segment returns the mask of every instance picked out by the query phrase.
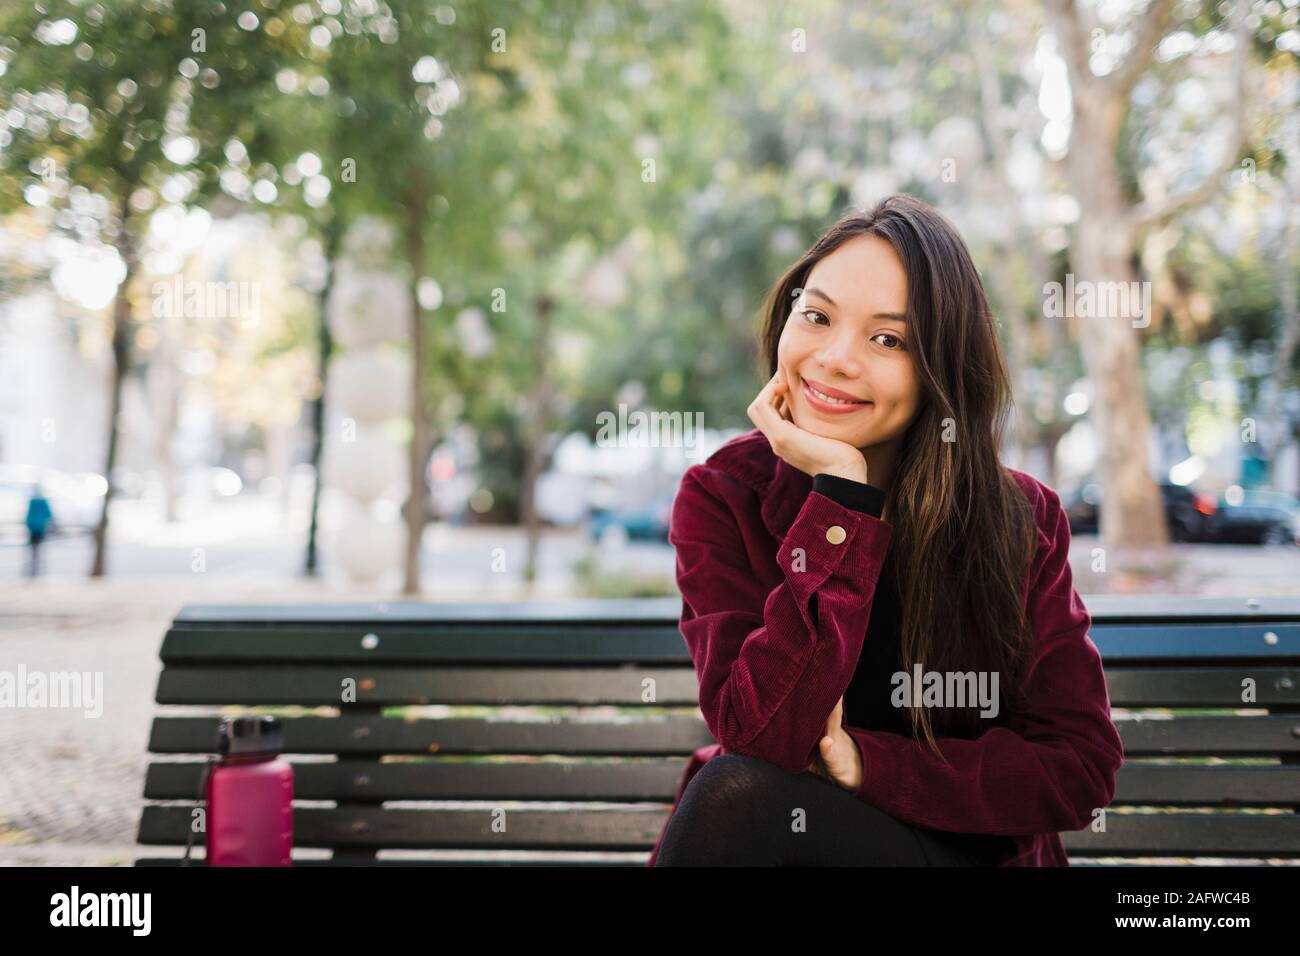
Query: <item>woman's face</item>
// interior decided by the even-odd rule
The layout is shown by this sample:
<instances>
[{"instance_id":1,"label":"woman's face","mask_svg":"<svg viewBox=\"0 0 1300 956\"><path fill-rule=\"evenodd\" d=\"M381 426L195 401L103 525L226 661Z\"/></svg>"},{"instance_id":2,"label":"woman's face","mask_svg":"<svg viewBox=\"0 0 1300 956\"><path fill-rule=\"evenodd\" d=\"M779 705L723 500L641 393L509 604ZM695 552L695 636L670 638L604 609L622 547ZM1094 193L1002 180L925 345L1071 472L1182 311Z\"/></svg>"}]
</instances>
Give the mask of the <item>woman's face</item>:
<instances>
[{"instance_id":1,"label":"woman's face","mask_svg":"<svg viewBox=\"0 0 1300 956\"><path fill-rule=\"evenodd\" d=\"M887 241L871 234L846 241L814 265L784 327L778 345L778 362L790 384L790 407L795 424L809 432L847 442L860 450L901 437L920 409L921 393L906 322L907 276L899 256ZM810 389L859 400L852 404L827 403Z\"/></svg>"}]
</instances>

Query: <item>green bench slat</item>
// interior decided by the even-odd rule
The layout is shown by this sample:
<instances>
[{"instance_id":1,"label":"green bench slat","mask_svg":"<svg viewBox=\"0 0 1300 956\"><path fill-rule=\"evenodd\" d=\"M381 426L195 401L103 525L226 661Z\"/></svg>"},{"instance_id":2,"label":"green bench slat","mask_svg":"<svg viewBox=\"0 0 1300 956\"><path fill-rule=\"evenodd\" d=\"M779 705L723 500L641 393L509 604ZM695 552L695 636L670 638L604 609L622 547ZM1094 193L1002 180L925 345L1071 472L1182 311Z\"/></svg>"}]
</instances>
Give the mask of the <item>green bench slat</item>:
<instances>
[{"instance_id":1,"label":"green bench slat","mask_svg":"<svg viewBox=\"0 0 1300 956\"><path fill-rule=\"evenodd\" d=\"M294 847L332 848L479 849L582 849L594 851L639 850L652 848L667 817L667 810L661 807L546 810L498 808L468 809L389 809L365 806L344 808L294 807ZM138 842L145 845L184 845L192 815L192 807L147 805L142 814ZM494 821L505 828L503 832L493 832Z\"/></svg>"},{"instance_id":2,"label":"green bench slat","mask_svg":"<svg viewBox=\"0 0 1300 956\"><path fill-rule=\"evenodd\" d=\"M331 800L354 803L394 800L457 800L508 799L523 801L635 801L672 803L686 759L679 757L572 763L468 763L439 760L416 764L343 760L336 763L294 763L294 798L301 800ZM1120 769L1113 806L1135 804L1205 806L1300 806L1300 766L1168 766L1129 764ZM144 797L153 800L191 800L196 798L201 774L201 763L155 763L147 769Z\"/></svg>"},{"instance_id":3,"label":"green bench slat","mask_svg":"<svg viewBox=\"0 0 1300 956\"><path fill-rule=\"evenodd\" d=\"M1062 842L1070 855L1117 855L1294 857L1300 854L1300 814L1197 813L1186 811L1148 814L1107 812L1104 834L1087 830L1062 832Z\"/></svg>"},{"instance_id":4,"label":"green bench slat","mask_svg":"<svg viewBox=\"0 0 1300 956\"><path fill-rule=\"evenodd\" d=\"M611 801L672 802L686 762L684 757L592 762L506 763L473 763L439 760L422 763L376 763L372 761L342 760L336 763L294 763L294 798L302 800L333 800L352 803L392 800L445 800L500 799L546 801ZM147 770L144 797L157 800L196 799L202 767L201 763L152 763Z\"/></svg>"},{"instance_id":5,"label":"green bench slat","mask_svg":"<svg viewBox=\"0 0 1300 956\"><path fill-rule=\"evenodd\" d=\"M664 715L650 718L642 717L621 721L560 718L542 721L469 718L415 719L364 716L283 718L286 753L358 755L486 755L491 754L605 756L656 756L683 755L714 740L698 714ZM149 743L149 752L173 754L215 752L219 717L157 717L154 722Z\"/></svg>"},{"instance_id":6,"label":"green bench slat","mask_svg":"<svg viewBox=\"0 0 1300 956\"><path fill-rule=\"evenodd\" d=\"M392 666L346 666L284 665L258 668L166 668L160 675L156 699L159 704L212 704L340 706L345 679L354 681L356 704L374 706L439 704L476 705L585 705L614 704L645 707L645 681L654 680L654 706L698 706L697 675L688 667L609 667L532 670L524 668L423 668Z\"/></svg>"},{"instance_id":7,"label":"green bench slat","mask_svg":"<svg viewBox=\"0 0 1300 956\"><path fill-rule=\"evenodd\" d=\"M173 627L166 634L160 656L164 663L293 660L430 664L434 663L469 664L483 661L554 666L629 662L690 665L690 659L675 621L652 624L572 624L539 622L529 625L445 623L425 626L393 625L372 627L336 624L267 626L212 625Z\"/></svg>"},{"instance_id":8,"label":"green bench slat","mask_svg":"<svg viewBox=\"0 0 1300 956\"><path fill-rule=\"evenodd\" d=\"M1112 707L1220 707L1251 708L1300 705L1300 668L1278 666L1261 662L1255 666L1127 668L1104 667ZM1248 679L1254 680L1256 701L1249 703L1242 703L1243 683Z\"/></svg>"},{"instance_id":9,"label":"green bench slat","mask_svg":"<svg viewBox=\"0 0 1300 956\"><path fill-rule=\"evenodd\" d=\"M505 832L491 832L495 813L490 809L389 809L362 807L354 808L294 808L294 843L295 847L393 849L518 849L613 851L652 849L668 813L663 809L505 810ZM1176 812L1145 814L1108 812L1105 833L1088 829L1061 833L1066 850L1073 855L1300 856L1300 814L1198 813ZM192 810L185 806L145 806L138 841L142 845L184 846Z\"/></svg>"},{"instance_id":10,"label":"green bench slat","mask_svg":"<svg viewBox=\"0 0 1300 956\"><path fill-rule=\"evenodd\" d=\"M237 624L206 623L174 624L165 636L160 656L165 664L280 661L408 663L414 664L529 663L550 665L627 663L692 665L688 650L680 634L676 617L655 622L560 622L476 623L448 620L419 625L407 623L360 624L339 622L297 623L252 622ZM1191 662L1300 659L1300 622L1203 623L1192 626L1174 623L1110 624L1095 621L1089 635L1110 664L1174 658Z\"/></svg>"},{"instance_id":11,"label":"green bench slat","mask_svg":"<svg viewBox=\"0 0 1300 956\"><path fill-rule=\"evenodd\" d=\"M452 854L436 859L322 859L314 858L293 860L293 867L369 867L489 866L509 866L644 867L646 854L637 859L602 860L596 853L588 854L589 860L554 854L539 853L526 859L511 858L502 853L500 859L487 859L475 857L458 857ZM180 858L142 857L134 861L134 866L153 867L180 867ZM189 866L206 866L202 857L195 855Z\"/></svg>"},{"instance_id":12,"label":"green bench slat","mask_svg":"<svg viewBox=\"0 0 1300 956\"><path fill-rule=\"evenodd\" d=\"M1126 758L1157 757L1232 756L1236 757L1271 756L1300 753L1300 715L1270 715L1266 716L1179 716L1172 719L1150 718L1116 718L1114 722L1124 744Z\"/></svg>"},{"instance_id":13,"label":"green bench slat","mask_svg":"<svg viewBox=\"0 0 1300 956\"><path fill-rule=\"evenodd\" d=\"M699 703L696 673L688 667L604 667L537 670L517 667L427 668L393 666L305 665L284 664L258 667L170 667L161 672L156 698L159 704L217 704L339 706L345 681L353 680L357 704L376 706L439 704L487 705L524 704L559 705L606 704L643 705L644 681L655 680L655 706L691 706ZM1186 667L1104 668L1113 707L1209 707L1254 708L1274 706L1300 706L1300 669L1260 665L1255 667L1198 668ZM1256 701L1242 704L1243 681L1254 680Z\"/></svg>"},{"instance_id":14,"label":"green bench slat","mask_svg":"<svg viewBox=\"0 0 1300 956\"><path fill-rule=\"evenodd\" d=\"M284 717L286 753L357 755L507 755L638 756L685 755L714 741L699 713L631 717L625 720L556 718L544 721L474 718L404 718L366 715ZM1300 753L1300 715L1182 717L1174 719L1115 719L1128 757L1195 756L1275 756ZM215 753L218 718L209 716L175 717L160 716L154 720L148 749L155 754Z\"/></svg>"},{"instance_id":15,"label":"green bench slat","mask_svg":"<svg viewBox=\"0 0 1300 956\"><path fill-rule=\"evenodd\" d=\"M1242 766L1220 765L1148 765L1129 763L1122 767L1117 777L1116 794L1111 806L1126 805L1189 806L1300 807L1300 765L1258 765Z\"/></svg>"}]
</instances>

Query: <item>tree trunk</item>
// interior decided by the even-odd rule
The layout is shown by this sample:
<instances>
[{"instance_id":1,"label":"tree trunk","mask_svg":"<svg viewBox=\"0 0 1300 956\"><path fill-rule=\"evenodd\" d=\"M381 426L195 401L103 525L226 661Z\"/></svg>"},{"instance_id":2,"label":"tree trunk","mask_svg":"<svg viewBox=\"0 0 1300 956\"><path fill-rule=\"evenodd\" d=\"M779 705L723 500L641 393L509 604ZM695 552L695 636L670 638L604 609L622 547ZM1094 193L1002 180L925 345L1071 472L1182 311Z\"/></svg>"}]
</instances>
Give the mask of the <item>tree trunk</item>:
<instances>
[{"instance_id":1,"label":"tree trunk","mask_svg":"<svg viewBox=\"0 0 1300 956\"><path fill-rule=\"evenodd\" d=\"M1104 295L1098 294L1092 316L1075 318L1084 364L1096 392L1092 414L1102 441L1098 473L1104 487L1099 519L1103 543L1108 548L1162 547L1168 543L1168 532L1161 495L1150 473L1148 442L1151 426L1144 388L1138 337L1130 314L1108 315ZM1099 125L1076 113L1067 169L1081 212L1071 249L1071 268L1076 284L1089 281L1098 291L1110 283L1135 283L1131 259L1135 240L1121 195L1112 142Z\"/></svg>"},{"instance_id":2,"label":"tree trunk","mask_svg":"<svg viewBox=\"0 0 1300 956\"><path fill-rule=\"evenodd\" d=\"M406 251L410 269L410 323L412 356L411 407L412 429L408 460L409 494L405 508L407 531L403 594L414 595L420 592L420 556L422 537L426 522L424 484L425 460L429 450L429 431L424 398L424 381L426 372L425 337L418 295L418 285L424 269L424 235L426 200L422 185L417 181L411 188L406 210Z\"/></svg>"},{"instance_id":3,"label":"tree trunk","mask_svg":"<svg viewBox=\"0 0 1300 956\"><path fill-rule=\"evenodd\" d=\"M178 368L179 352L177 340L180 336L175 327L177 318L173 315L160 317L157 327L159 338L149 365L149 382L152 392L152 404L157 409L155 441L163 492L163 515L165 523L171 524L177 522L178 476L173 446L180 413L180 397L183 380Z\"/></svg>"},{"instance_id":4,"label":"tree trunk","mask_svg":"<svg viewBox=\"0 0 1300 956\"><path fill-rule=\"evenodd\" d=\"M1120 64L1103 77L1092 73L1088 53L1097 24L1092 7L1072 0L1045 0L1044 6L1070 77L1071 102L1074 114L1066 165L1071 188L1081 210L1071 251L1071 268L1077 280L1091 282L1133 282L1132 261L1138 235L1210 200L1218 190L1221 177L1236 168L1249 126L1252 85L1246 75L1253 32L1248 19L1250 0L1234 0L1226 18L1233 38L1231 68L1232 96L1221 108L1229 108L1233 131L1217 165L1192 188L1130 204L1121 192L1118 152L1120 133L1129 112L1129 95L1150 67L1157 47L1171 25L1175 0L1152 0L1141 14L1133 17L1130 48ZM1079 328L1085 367L1098 392L1094 413L1102 443L1101 478L1106 488L1100 514L1103 540L1107 547L1160 547L1168 542L1168 530L1159 491L1148 470L1147 443L1150 421L1142 379L1138 343L1131 315L1107 316L1104 309L1095 317L1081 320Z\"/></svg>"},{"instance_id":5,"label":"tree trunk","mask_svg":"<svg viewBox=\"0 0 1300 956\"><path fill-rule=\"evenodd\" d=\"M323 485L322 468L324 437L324 416L327 388L328 367L333 349L333 344L328 319L328 302L334 286L342 227L337 216L330 216L322 231L323 252L327 266L326 278L318 298L318 371L320 392L311 406L313 488L304 572L307 577L315 577L318 572L318 515Z\"/></svg>"},{"instance_id":6,"label":"tree trunk","mask_svg":"<svg viewBox=\"0 0 1300 956\"><path fill-rule=\"evenodd\" d=\"M1135 281L1132 265L1136 234L1136 217L1121 191L1117 154L1119 136L1128 108L1129 90L1149 64L1153 49L1163 34L1171 2L1159 0L1138 24L1133 49L1121 67L1103 79L1092 73L1087 59L1091 32L1086 12L1070 0L1047 0L1045 7L1069 74L1073 117L1066 163L1068 182L1081 211L1070 247L1071 269L1076 285L1089 282L1097 292L1111 284ZM1096 391L1092 414L1101 441L1098 475L1105 489L1099 515L1103 543L1108 549L1162 547L1169 539L1161 496L1150 474L1147 447L1150 423L1132 314L1107 315L1106 296L1098 294L1091 317L1075 317L1085 369ZM1066 315L1074 311L1067 295L1064 302Z\"/></svg>"},{"instance_id":7,"label":"tree trunk","mask_svg":"<svg viewBox=\"0 0 1300 956\"><path fill-rule=\"evenodd\" d=\"M1300 342L1300 306L1297 301L1296 267L1297 233L1293 223L1295 205L1300 196L1300 175L1290 162L1279 174L1281 193L1279 234L1265 253L1270 261L1272 276L1280 307L1280 326L1277 347L1263 414L1264 426L1261 437L1273 444L1266 447L1270 479L1275 488L1277 479L1274 467L1280 453L1294 438L1281 407L1281 401L1291 374L1292 358ZM1287 156L1300 156L1300 118L1291 113L1284 121L1284 150ZM1293 93L1291 103L1297 99Z\"/></svg>"},{"instance_id":8,"label":"tree trunk","mask_svg":"<svg viewBox=\"0 0 1300 956\"><path fill-rule=\"evenodd\" d=\"M124 262L125 272L114 299L112 347L113 361L107 446L104 471L106 488L102 510L94 534L94 552L90 577L103 577L106 572L106 552L110 506L114 493L113 474L116 465L123 386L130 367L130 309L129 288L136 271L136 255L128 226L129 218L129 202L124 198L120 205L119 214L121 226L117 242L118 251Z\"/></svg>"},{"instance_id":9,"label":"tree trunk","mask_svg":"<svg viewBox=\"0 0 1300 956\"><path fill-rule=\"evenodd\" d=\"M526 558L523 576L526 583L531 586L536 578L536 562L540 539L540 522L537 506L537 482L544 464L548 432L549 374L547 359L550 347L550 331L554 300L543 294L536 303L537 325L533 343L534 363L536 371L531 398L524 477L521 492L521 506L526 538Z\"/></svg>"},{"instance_id":10,"label":"tree trunk","mask_svg":"<svg viewBox=\"0 0 1300 956\"><path fill-rule=\"evenodd\" d=\"M1033 289L1041 289L1048 275L1041 239L1033 229L1027 228L1020 214L1022 191L1011 178L1008 168L1009 140L1001 119L1005 111L996 57L982 18L973 15L968 21L968 31L977 74L980 107L979 116L991 152L990 165L1000 204L1009 211L1016 210L1010 240L999 245L989 266L994 294L1006 331L1009 369L1015 400L1012 436L1017 468L1025 469L1035 448L1045 448L1050 456L1047 463L1050 484L1056 485L1054 451L1062 429L1059 383L1051 383L1052 420L1045 423L1038 420L1039 405L1035 387L1043 387L1033 374L1035 354L1031 342L1032 325L1017 296L1016 267L1023 264ZM1047 367L1062 367L1057 360L1065 350L1058 321L1050 317L1040 317L1046 335Z\"/></svg>"}]
</instances>

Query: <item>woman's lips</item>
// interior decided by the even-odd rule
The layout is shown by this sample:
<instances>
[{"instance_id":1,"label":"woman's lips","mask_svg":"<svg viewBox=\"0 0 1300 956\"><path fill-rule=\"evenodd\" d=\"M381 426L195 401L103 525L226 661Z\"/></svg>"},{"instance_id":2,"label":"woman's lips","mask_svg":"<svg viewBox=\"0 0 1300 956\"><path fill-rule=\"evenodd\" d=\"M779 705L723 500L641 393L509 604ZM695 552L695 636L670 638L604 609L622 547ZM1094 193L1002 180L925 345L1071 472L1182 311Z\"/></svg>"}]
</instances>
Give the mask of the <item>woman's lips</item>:
<instances>
[{"instance_id":1,"label":"woman's lips","mask_svg":"<svg viewBox=\"0 0 1300 956\"><path fill-rule=\"evenodd\" d=\"M804 398L815 409L830 414L845 414L855 412L871 405L871 402L859 402L850 404L829 402L820 398L812 392L807 382L801 378L801 391Z\"/></svg>"}]
</instances>

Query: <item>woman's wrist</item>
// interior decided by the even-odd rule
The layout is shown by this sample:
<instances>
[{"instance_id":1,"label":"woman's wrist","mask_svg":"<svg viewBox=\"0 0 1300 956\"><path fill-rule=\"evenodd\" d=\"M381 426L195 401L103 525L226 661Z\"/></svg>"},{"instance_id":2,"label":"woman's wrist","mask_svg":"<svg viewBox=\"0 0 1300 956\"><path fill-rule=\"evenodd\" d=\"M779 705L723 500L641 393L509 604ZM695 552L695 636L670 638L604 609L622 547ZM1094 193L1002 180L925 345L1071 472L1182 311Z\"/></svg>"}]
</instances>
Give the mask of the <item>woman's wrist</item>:
<instances>
[{"instance_id":1,"label":"woman's wrist","mask_svg":"<svg viewBox=\"0 0 1300 956\"><path fill-rule=\"evenodd\" d=\"M868 470L864 459L860 462L829 466L821 469L821 473L829 474L866 484L868 480Z\"/></svg>"},{"instance_id":2,"label":"woman's wrist","mask_svg":"<svg viewBox=\"0 0 1300 956\"><path fill-rule=\"evenodd\" d=\"M812 490L848 508L880 518L883 513L886 497L885 491L872 485L825 472L822 472L813 477Z\"/></svg>"}]
</instances>

